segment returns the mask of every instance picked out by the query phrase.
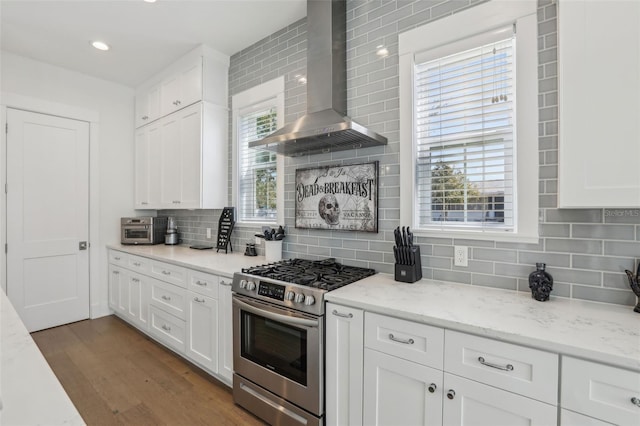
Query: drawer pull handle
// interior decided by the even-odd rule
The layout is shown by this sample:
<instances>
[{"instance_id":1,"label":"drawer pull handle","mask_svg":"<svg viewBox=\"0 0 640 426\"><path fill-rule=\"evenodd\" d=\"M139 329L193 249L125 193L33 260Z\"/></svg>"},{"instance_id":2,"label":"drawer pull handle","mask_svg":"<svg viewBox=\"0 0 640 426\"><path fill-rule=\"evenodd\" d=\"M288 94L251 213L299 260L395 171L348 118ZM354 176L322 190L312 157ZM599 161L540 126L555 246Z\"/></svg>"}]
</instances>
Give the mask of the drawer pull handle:
<instances>
[{"instance_id":1,"label":"drawer pull handle","mask_svg":"<svg viewBox=\"0 0 640 426\"><path fill-rule=\"evenodd\" d=\"M171 272L169 271L164 270L163 269L162 274L167 275L171 275Z\"/></svg>"},{"instance_id":2,"label":"drawer pull handle","mask_svg":"<svg viewBox=\"0 0 640 426\"><path fill-rule=\"evenodd\" d=\"M232 283L231 282L227 283L227 282L221 280L220 283L221 285L226 286L228 287L232 285Z\"/></svg>"},{"instance_id":3,"label":"drawer pull handle","mask_svg":"<svg viewBox=\"0 0 640 426\"><path fill-rule=\"evenodd\" d=\"M141 263L139 262L134 262L133 265L137 267L141 266Z\"/></svg>"},{"instance_id":4,"label":"drawer pull handle","mask_svg":"<svg viewBox=\"0 0 640 426\"><path fill-rule=\"evenodd\" d=\"M334 309L332 312L333 315L345 318L353 318L353 314L351 313L345 314L338 311Z\"/></svg>"},{"instance_id":5,"label":"drawer pull handle","mask_svg":"<svg viewBox=\"0 0 640 426\"><path fill-rule=\"evenodd\" d=\"M168 326L164 324L160 327L164 330L168 332L172 331L171 330L171 327Z\"/></svg>"},{"instance_id":6,"label":"drawer pull handle","mask_svg":"<svg viewBox=\"0 0 640 426\"><path fill-rule=\"evenodd\" d=\"M195 296L194 301L200 303L205 303L205 299L199 299L197 296L196 298Z\"/></svg>"},{"instance_id":7,"label":"drawer pull handle","mask_svg":"<svg viewBox=\"0 0 640 426\"><path fill-rule=\"evenodd\" d=\"M120 273L119 271L113 271L113 274L117 274L116 275Z\"/></svg>"},{"instance_id":8,"label":"drawer pull handle","mask_svg":"<svg viewBox=\"0 0 640 426\"><path fill-rule=\"evenodd\" d=\"M121 260L121 257L115 257L113 258L117 261Z\"/></svg>"},{"instance_id":9,"label":"drawer pull handle","mask_svg":"<svg viewBox=\"0 0 640 426\"><path fill-rule=\"evenodd\" d=\"M434 393L436 391L437 387L438 386L434 383L431 383L428 388L428 389L430 393Z\"/></svg>"},{"instance_id":10,"label":"drawer pull handle","mask_svg":"<svg viewBox=\"0 0 640 426\"><path fill-rule=\"evenodd\" d=\"M162 295L161 298L166 301L170 301L171 299L171 297L164 295Z\"/></svg>"},{"instance_id":11,"label":"drawer pull handle","mask_svg":"<svg viewBox=\"0 0 640 426\"><path fill-rule=\"evenodd\" d=\"M485 360L481 355L479 358L478 356L478 361L483 365L501 370L506 371L510 371L514 370L514 369L513 365L509 364L505 366L503 366L487 362Z\"/></svg>"},{"instance_id":12,"label":"drawer pull handle","mask_svg":"<svg viewBox=\"0 0 640 426\"><path fill-rule=\"evenodd\" d=\"M206 287L207 286L207 282L202 282L198 280L197 282L196 280L196 283L197 285Z\"/></svg>"},{"instance_id":13,"label":"drawer pull handle","mask_svg":"<svg viewBox=\"0 0 640 426\"><path fill-rule=\"evenodd\" d=\"M412 338L406 339L408 340L400 339L396 338L391 332L388 337L389 337L390 340L400 343L407 344L413 344L415 343L413 339Z\"/></svg>"},{"instance_id":14,"label":"drawer pull handle","mask_svg":"<svg viewBox=\"0 0 640 426\"><path fill-rule=\"evenodd\" d=\"M640 407L640 398L636 397L632 397L631 400L632 404L633 404L638 407Z\"/></svg>"},{"instance_id":15,"label":"drawer pull handle","mask_svg":"<svg viewBox=\"0 0 640 426\"><path fill-rule=\"evenodd\" d=\"M453 400L455 396L455 391L451 389L447 392L447 398L451 400Z\"/></svg>"},{"instance_id":16,"label":"drawer pull handle","mask_svg":"<svg viewBox=\"0 0 640 426\"><path fill-rule=\"evenodd\" d=\"M140 282L140 280L136 278L132 278L132 281L138 283Z\"/></svg>"}]
</instances>

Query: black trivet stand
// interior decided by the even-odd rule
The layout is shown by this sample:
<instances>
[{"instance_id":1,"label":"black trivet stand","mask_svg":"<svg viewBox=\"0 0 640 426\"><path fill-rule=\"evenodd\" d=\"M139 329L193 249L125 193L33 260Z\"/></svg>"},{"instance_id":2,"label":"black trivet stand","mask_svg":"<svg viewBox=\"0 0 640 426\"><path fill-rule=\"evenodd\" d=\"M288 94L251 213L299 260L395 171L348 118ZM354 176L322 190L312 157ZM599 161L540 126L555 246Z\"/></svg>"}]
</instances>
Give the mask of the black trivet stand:
<instances>
[{"instance_id":1,"label":"black trivet stand","mask_svg":"<svg viewBox=\"0 0 640 426\"><path fill-rule=\"evenodd\" d=\"M230 248L232 253L233 251L231 240L231 235L235 222L235 207L225 207L222 212L221 216L219 220L218 232L217 245L217 252L223 248L227 254L227 248Z\"/></svg>"}]
</instances>

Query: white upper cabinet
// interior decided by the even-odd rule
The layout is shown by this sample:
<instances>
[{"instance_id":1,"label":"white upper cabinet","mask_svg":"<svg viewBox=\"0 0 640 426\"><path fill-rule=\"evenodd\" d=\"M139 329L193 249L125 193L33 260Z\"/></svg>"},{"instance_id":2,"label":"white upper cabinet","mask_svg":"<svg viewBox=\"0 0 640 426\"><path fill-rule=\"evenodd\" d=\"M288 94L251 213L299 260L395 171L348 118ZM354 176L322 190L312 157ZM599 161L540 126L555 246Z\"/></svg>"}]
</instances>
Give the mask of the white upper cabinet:
<instances>
[{"instance_id":1,"label":"white upper cabinet","mask_svg":"<svg viewBox=\"0 0 640 426\"><path fill-rule=\"evenodd\" d=\"M228 77L229 57L221 54L205 46L200 46L178 60L137 88L136 93L136 109L135 126L140 127L150 123L160 118L200 101L206 101L216 105L227 107L228 101Z\"/></svg>"},{"instance_id":2,"label":"white upper cabinet","mask_svg":"<svg viewBox=\"0 0 640 426\"><path fill-rule=\"evenodd\" d=\"M640 1L591 1L558 1L559 125L559 207L569 208L584 207L640 207L640 60Z\"/></svg>"}]
</instances>

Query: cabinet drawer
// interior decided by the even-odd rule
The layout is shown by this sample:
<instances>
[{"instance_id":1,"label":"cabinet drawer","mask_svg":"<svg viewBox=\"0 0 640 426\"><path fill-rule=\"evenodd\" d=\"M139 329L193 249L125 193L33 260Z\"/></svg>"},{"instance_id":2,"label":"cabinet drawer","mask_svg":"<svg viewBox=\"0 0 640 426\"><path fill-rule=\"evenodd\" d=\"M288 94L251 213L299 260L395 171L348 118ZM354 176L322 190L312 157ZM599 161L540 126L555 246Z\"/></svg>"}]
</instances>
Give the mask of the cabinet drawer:
<instances>
[{"instance_id":1,"label":"cabinet drawer","mask_svg":"<svg viewBox=\"0 0 640 426\"><path fill-rule=\"evenodd\" d=\"M155 279L151 281L150 303L158 308L163 310L183 320L186 319L186 290L176 286Z\"/></svg>"},{"instance_id":2,"label":"cabinet drawer","mask_svg":"<svg viewBox=\"0 0 640 426\"><path fill-rule=\"evenodd\" d=\"M185 342L186 330L185 321L175 317L159 309L154 306L150 306L150 332L157 340L181 353L185 353Z\"/></svg>"},{"instance_id":3,"label":"cabinet drawer","mask_svg":"<svg viewBox=\"0 0 640 426\"><path fill-rule=\"evenodd\" d=\"M186 288L186 271L184 268L166 263L157 261L152 261L151 268L151 274L157 278L167 282L177 285L181 287Z\"/></svg>"},{"instance_id":4,"label":"cabinet drawer","mask_svg":"<svg viewBox=\"0 0 640 426\"><path fill-rule=\"evenodd\" d=\"M366 312L365 317L365 334L364 343L366 347L434 368L443 369L443 351L444 333L443 329L413 322Z\"/></svg>"},{"instance_id":5,"label":"cabinet drawer","mask_svg":"<svg viewBox=\"0 0 640 426\"><path fill-rule=\"evenodd\" d=\"M640 372L632 371L568 357L563 357L562 370L561 407L571 410L608 422L623 425L640 425L640 407L632 401L632 397L640 405Z\"/></svg>"},{"instance_id":6,"label":"cabinet drawer","mask_svg":"<svg viewBox=\"0 0 640 426\"><path fill-rule=\"evenodd\" d=\"M187 288L192 291L215 299L218 299L219 276L197 271L189 270L188 275Z\"/></svg>"},{"instance_id":7,"label":"cabinet drawer","mask_svg":"<svg viewBox=\"0 0 640 426\"><path fill-rule=\"evenodd\" d=\"M122 252L111 250L109 250L109 263L114 264L125 267L127 266L128 258L128 254Z\"/></svg>"},{"instance_id":8,"label":"cabinet drawer","mask_svg":"<svg viewBox=\"0 0 640 426\"><path fill-rule=\"evenodd\" d=\"M147 274L151 271L151 260L140 256L132 255L128 255L128 262L127 264L129 268L137 272Z\"/></svg>"},{"instance_id":9,"label":"cabinet drawer","mask_svg":"<svg viewBox=\"0 0 640 426\"><path fill-rule=\"evenodd\" d=\"M611 423L606 422L596 419L564 409L562 409L560 416L560 424L563 426L611 426Z\"/></svg>"},{"instance_id":10,"label":"cabinet drawer","mask_svg":"<svg viewBox=\"0 0 640 426\"><path fill-rule=\"evenodd\" d=\"M558 371L558 356L551 353L490 339L448 330L445 333L445 370L451 373L551 404L557 405Z\"/></svg>"}]
</instances>

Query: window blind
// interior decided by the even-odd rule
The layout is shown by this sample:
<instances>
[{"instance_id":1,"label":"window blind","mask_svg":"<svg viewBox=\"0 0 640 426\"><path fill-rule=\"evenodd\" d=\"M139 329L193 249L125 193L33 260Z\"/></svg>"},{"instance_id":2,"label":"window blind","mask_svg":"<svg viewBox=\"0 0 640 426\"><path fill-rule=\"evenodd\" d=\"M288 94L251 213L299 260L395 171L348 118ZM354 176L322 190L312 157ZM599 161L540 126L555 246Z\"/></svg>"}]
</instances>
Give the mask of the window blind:
<instances>
[{"instance_id":1,"label":"window blind","mask_svg":"<svg viewBox=\"0 0 640 426\"><path fill-rule=\"evenodd\" d=\"M415 64L414 90L416 153L416 175L417 219L420 227L453 227L502 229L508 231L514 229L514 63L515 37L509 37L453 54Z\"/></svg>"},{"instance_id":2,"label":"window blind","mask_svg":"<svg viewBox=\"0 0 640 426\"><path fill-rule=\"evenodd\" d=\"M238 216L240 221L246 221L267 222L276 220L276 154L268 151L252 149L248 147L250 142L261 139L273 132L277 129L277 111L275 106L264 106L240 114L238 122L238 168L239 172L238 195Z\"/></svg>"}]
</instances>

